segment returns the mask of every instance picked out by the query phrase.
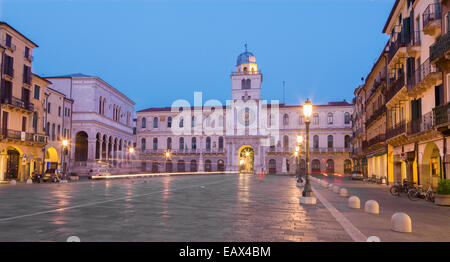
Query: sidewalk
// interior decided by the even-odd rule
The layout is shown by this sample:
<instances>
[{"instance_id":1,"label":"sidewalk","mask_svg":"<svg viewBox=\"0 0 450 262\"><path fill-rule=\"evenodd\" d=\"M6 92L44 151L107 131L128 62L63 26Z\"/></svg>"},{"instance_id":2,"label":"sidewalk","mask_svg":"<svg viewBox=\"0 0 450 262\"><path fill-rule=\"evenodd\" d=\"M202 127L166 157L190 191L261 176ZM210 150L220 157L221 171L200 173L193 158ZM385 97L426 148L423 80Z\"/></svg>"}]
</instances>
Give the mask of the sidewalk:
<instances>
[{"instance_id":1,"label":"sidewalk","mask_svg":"<svg viewBox=\"0 0 450 262\"><path fill-rule=\"evenodd\" d=\"M312 182L315 191L317 191L323 196L340 212L357 228L367 237L372 236L376 236L380 238L382 242L393 241L450 241L450 207L438 206L433 203L422 200L416 201L412 201L403 193L400 198L392 196L389 191L390 186L369 183L358 181L351 181L346 178L326 177L316 176L314 177L325 179L329 182L337 185L342 188L346 188L349 192L349 196L355 195L359 197L361 201L361 210L348 208L348 198L340 196L329 189L326 189L317 183ZM413 233L401 233L392 231L390 222L392 215L397 212L403 212L409 215L412 221ZM364 205L367 200L374 200L378 202L380 207L380 215L375 215L364 212Z\"/></svg>"}]
</instances>

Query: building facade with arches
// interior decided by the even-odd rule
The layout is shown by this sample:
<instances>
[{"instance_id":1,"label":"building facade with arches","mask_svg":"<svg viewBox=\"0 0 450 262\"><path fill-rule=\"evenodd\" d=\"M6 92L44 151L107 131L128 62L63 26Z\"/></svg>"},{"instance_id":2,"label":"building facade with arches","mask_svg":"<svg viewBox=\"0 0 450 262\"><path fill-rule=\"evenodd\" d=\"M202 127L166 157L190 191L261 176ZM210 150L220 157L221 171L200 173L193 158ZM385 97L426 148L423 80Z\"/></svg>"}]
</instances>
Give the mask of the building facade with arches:
<instances>
[{"instance_id":1,"label":"building facade with arches","mask_svg":"<svg viewBox=\"0 0 450 262\"><path fill-rule=\"evenodd\" d=\"M277 174L295 173L295 161L294 154L298 134L305 136L305 123L302 111L302 106L279 104L275 101L266 102L261 97L262 74L258 67L255 56L247 50L238 56L235 71L231 73L231 100L227 100L227 105L214 104L207 101L201 105L172 105L172 107L152 108L137 111L136 128L136 148L138 152L141 172L178 172L197 171L202 172L227 170L249 173L262 171ZM323 105L313 105L313 114L310 127L310 159L315 165L316 172L342 174L351 172L350 141L352 134L351 124L352 104L345 101L333 102ZM304 163L305 151L303 145L301 155Z\"/></svg>"},{"instance_id":2,"label":"building facade with arches","mask_svg":"<svg viewBox=\"0 0 450 262\"><path fill-rule=\"evenodd\" d=\"M69 99L73 100L73 108L71 114L72 123L69 135L69 171L82 175L87 175L90 170L96 167L108 166L113 174L130 172L133 169L132 160L135 156L129 149L133 146L133 121L134 107L135 103L119 91L98 77L81 74L71 74L62 76L50 77L46 78L52 82L51 88L63 94Z\"/></svg>"}]
</instances>

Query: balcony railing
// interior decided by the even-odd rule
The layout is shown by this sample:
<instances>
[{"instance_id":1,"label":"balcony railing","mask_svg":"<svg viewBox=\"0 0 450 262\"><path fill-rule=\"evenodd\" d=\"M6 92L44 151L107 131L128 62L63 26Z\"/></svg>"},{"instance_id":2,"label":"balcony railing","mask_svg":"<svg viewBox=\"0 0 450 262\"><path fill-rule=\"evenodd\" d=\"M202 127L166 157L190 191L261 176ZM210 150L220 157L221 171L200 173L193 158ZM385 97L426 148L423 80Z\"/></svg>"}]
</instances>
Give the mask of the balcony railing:
<instances>
[{"instance_id":1,"label":"balcony railing","mask_svg":"<svg viewBox=\"0 0 450 262\"><path fill-rule=\"evenodd\" d=\"M433 127L434 123L433 112L431 111L417 119L414 119L408 122L407 130L407 134L410 135L420 133L429 130Z\"/></svg>"},{"instance_id":2,"label":"balcony railing","mask_svg":"<svg viewBox=\"0 0 450 262\"><path fill-rule=\"evenodd\" d=\"M261 74L261 71L259 70L255 71L249 71L233 72L230 74L233 76L249 75L257 75Z\"/></svg>"},{"instance_id":3,"label":"balcony railing","mask_svg":"<svg viewBox=\"0 0 450 262\"><path fill-rule=\"evenodd\" d=\"M424 28L431 22L435 20L440 20L441 18L441 7L440 3L435 3L428 5L428 6L425 10L422 16L423 18L423 28Z\"/></svg>"},{"instance_id":4,"label":"balcony railing","mask_svg":"<svg viewBox=\"0 0 450 262\"><path fill-rule=\"evenodd\" d=\"M388 129L386 135L386 139L389 139L399 135L405 133L406 125L405 126L405 121L403 121Z\"/></svg>"},{"instance_id":5,"label":"balcony railing","mask_svg":"<svg viewBox=\"0 0 450 262\"><path fill-rule=\"evenodd\" d=\"M446 103L448 104L441 105L434 108L433 109L434 121L434 125L439 126L437 125L448 124L450 121L450 103Z\"/></svg>"},{"instance_id":6,"label":"balcony railing","mask_svg":"<svg viewBox=\"0 0 450 262\"><path fill-rule=\"evenodd\" d=\"M430 61L434 62L434 61L443 56L450 50L450 31L444 35L439 38L434 44L430 46Z\"/></svg>"},{"instance_id":7,"label":"balcony railing","mask_svg":"<svg viewBox=\"0 0 450 262\"><path fill-rule=\"evenodd\" d=\"M7 104L20 108L30 111L34 111L34 106L32 103L24 101L15 97L12 97L8 98L1 98L1 103L6 104Z\"/></svg>"},{"instance_id":8,"label":"balcony railing","mask_svg":"<svg viewBox=\"0 0 450 262\"><path fill-rule=\"evenodd\" d=\"M409 91L419 84L422 81L428 77L431 73L435 73L440 71L437 67L430 63L430 59L428 59L423 63L415 70L414 75L409 81L407 85L407 87L408 91Z\"/></svg>"},{"instance_id":9,"label":"balcony railing","mask_svg":"<svg viewBox=\"0 0 450 262\"><path fill-rule=\"evenodd\" d=\"M400 33L397 33L397 38L395 42L391 42L391 44L389 48L388 59L388 64L392 60L397 52L401 47L405 47L405 42L402 36L402 32L398 32Z\"/></svg>"},{"instance_id":10,"label":"balcony railing","mask_svg":"<svg viewBox=\"0 0 450 262\"><path fill-rule=\"evenodd\" d=\"M386 107L387 106L383 105L375 111L369 118L366 122L366 127L370 126L373 122L379 118L382 114L386 112Z\"/></svg>"},{"instance_id":11,"label":"balcony railing","mask_svg":"<svg viewBox=\"0 0 450 262\"><path fill-rule=\"evenodd\" d=\"M7 48L8 49L12 50L10 51L14 51L16 50L16 46L10 42L10 43L7 44L6 39L5 39L1 41L2 46Z\"/></svg>"},{"instance_id":12,"label":"balcony railing","mask_svg":"<svg viewBox=\"0 0 450 262\"><path fill-rule=\"evenodd\" d=\"M318 147L320 148L316 148L312 147L314 148L310 148L310 152L315 153L341 153L350 152L352 151L351 147L346 147L348 148L342 147L328 147L324 148Z\"/></svg>"},{"instance_id":13,"label":"balcony railing","mask_svg":"<svg viewBox=\"0 0 450 262\"><path fill-rule=\"evenodd\" d=\"M405 79L404 74L400 74L402 75L399 75L397 79L396 79L391 82L386 94L386 102L390 101L403 87L405 83Z\"/></svg>"},{"instance_id":14,"label":"balcony railing","mask_svg":"<svg viewBox=\"0 0 450 262\"><path fill-rule=\"evenodd\" d=\"M6 129L1 131L2 135L6 138L22 141L33 142L47 143L47 136L41 134L33 133L29 133L10 129Z\"/></svg>"}]
</instances>

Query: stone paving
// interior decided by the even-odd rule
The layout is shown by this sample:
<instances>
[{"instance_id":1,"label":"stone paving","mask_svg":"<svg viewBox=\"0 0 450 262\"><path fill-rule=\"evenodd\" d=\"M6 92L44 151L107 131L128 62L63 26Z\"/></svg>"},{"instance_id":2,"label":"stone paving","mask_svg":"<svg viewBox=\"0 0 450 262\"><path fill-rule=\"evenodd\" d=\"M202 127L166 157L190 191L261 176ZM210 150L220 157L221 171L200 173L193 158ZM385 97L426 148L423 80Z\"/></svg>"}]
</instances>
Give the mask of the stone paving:
<instances>
[{"instance_id":1,"label":"stone paving","mask_svg":"<svg viewBox=\"0 0 450 262\"><path fill-rule=\"evenodd\" d=\"M361 210L349 209L347 205L348 198L341 197L329 189L325 189L317 183L312 184L314 188L323 196L355 226L367 237L372 236L378 236L383 241L412 241L416 242L421 241L450 241L450 207L438 206L430 202L422 200L416 201L411 201L404 193L399 197L392 196L389 191L390 186L386 185L382 185L359 181L351 181L346 178L314 176L325 179L329 182L345 188L349 191L349 196L354 195L358 196L361 201ZM409 215L412 220L413 233L400 233L390 230L391 226L390 219L395 212L403 212ZM369 214L364 212L364 203L368 200L374 200L378 202L380 207L380 215Z\"/></svg>"},{"instance_id":2,"label":"stone paving","mask_svg":"<svg viewBox=\"0 0 450 262\"><path fill-rule=\"evenodd\" d=\"M66 184L0 185L0 241L65 241L70 236L77 236L83 241L253 241L352 241L341 226L320 202L314 206L303 206L299 204L300 189L295 186L295 179L291 177L282 177L268 176L262 181L252 175L213 175L201 176L158 177L141 179L125 179L102 181L83 181Z\"/></svg>"}]
</instances>

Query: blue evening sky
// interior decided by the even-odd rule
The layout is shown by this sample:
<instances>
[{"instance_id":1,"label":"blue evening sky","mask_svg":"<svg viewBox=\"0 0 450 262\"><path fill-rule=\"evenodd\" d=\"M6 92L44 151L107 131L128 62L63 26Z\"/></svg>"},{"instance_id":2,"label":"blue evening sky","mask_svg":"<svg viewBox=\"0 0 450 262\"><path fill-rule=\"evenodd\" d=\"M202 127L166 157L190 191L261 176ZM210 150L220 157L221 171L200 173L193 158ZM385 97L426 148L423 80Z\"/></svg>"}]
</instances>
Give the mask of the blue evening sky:
<instances>
[{"instance_id":1,"label":"blue evening sky","mask_svg":"<svg viewBox=\"0 0 450 262\"><path fill-rule=\"evenodd\" d=\"M223 102L231 97L231 81L230 74L234 69L237 56L244 51L244 44L248 43L248 49L256 56L257 62L263 74L262 95L264 99L278 99L283 102L282 80L286 81L286 104L298 104L308 97L315 103L325 104L329 101L351 101L354 89L369 72L388 38L381 32L395 0L187 0L1 0L0 19L8 23L40 46L34 50L33 72L45 77L79 72L100 77L136 102L136 110L152 107L170 106L175 99L186 99L192 103L194 91L202 91L204 100L217 99Z\"/></svg>"}]
</instances>

